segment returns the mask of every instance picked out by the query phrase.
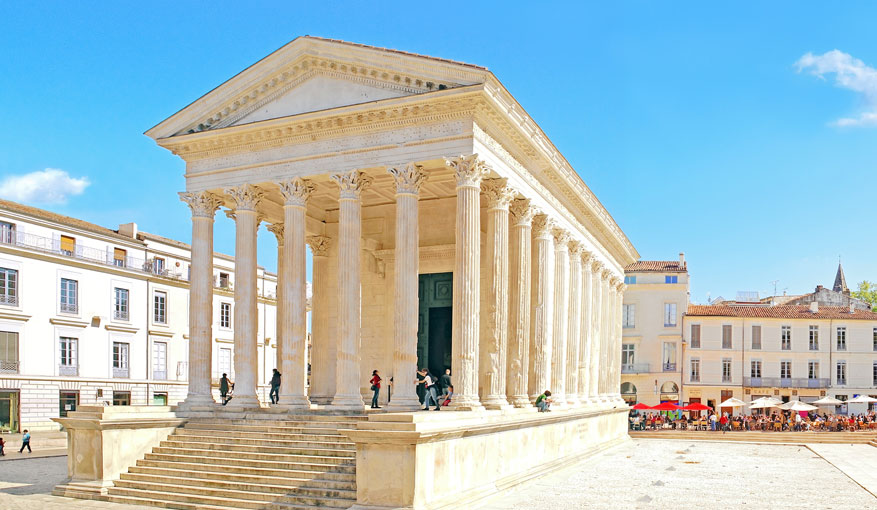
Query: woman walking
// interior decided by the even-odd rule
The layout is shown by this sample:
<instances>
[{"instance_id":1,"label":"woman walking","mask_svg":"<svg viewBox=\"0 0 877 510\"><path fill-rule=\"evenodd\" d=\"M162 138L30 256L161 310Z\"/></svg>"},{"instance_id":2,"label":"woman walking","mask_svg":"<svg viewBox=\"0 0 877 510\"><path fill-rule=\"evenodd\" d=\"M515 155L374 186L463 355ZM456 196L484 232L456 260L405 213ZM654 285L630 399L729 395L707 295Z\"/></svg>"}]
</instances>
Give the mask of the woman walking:
<instances>
[{"instance_id":1,"label":"woman walking","mask_svg":"<svg viewBox=\"0 0 877 510\"><path fill-rule=\"evenodd\" d=\"M372 401L371 408L375 409L379 409L378 400L380 389L381 378L379 374L378 370L373 370L373 375L370 381L371 383L371 389L374 391Z\"/></svg>"}]
</instances>

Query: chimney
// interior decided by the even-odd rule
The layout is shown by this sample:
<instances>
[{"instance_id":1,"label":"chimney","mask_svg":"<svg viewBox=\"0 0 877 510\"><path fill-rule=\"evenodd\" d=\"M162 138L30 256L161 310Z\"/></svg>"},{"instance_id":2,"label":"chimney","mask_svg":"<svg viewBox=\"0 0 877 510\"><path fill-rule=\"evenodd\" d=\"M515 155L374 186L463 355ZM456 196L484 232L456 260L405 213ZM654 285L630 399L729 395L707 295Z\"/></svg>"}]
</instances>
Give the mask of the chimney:
<instances>
[{"instance_id":1,"label":"chimney","mask_svg":"<svg viewBox=\"0 0 877 510\"><path fill-rule=\"evenodd\" d=\"M684 252L680 252L679 255L679 260L680 268L684 270L686 269L686 264Z\"/></svg>"},{"instance_id":2,"label":"chimney","mask_svg":"<svg viewBox=\"0 0 877 510\"><path fill-rule=\"evenodd\" d=\"M120 224L117 232L121 235L132 238L132 239L136 239L138 231L137 224L132 222L133 223Z\"/></svg>"},{"instance_id":3,"label":"chimney","mask_svg":"<svg viewBox=\"0 0 877 510\"><path fill-rule=\"evenodd\" d=\"M855 312L855 305L853 301L851 299L849 306L849 312L850 314L854 314Z\"/></svg>"},{"instance_id":4,"label":"chimney","mask_svg":"<svg viewBox=\"0 0 877 510\"><path fill-rule=\"evenodd\" d=\"M818 301L812 301L810 304L810 312L815 314L819 312L819 305Z\"/></svg>"}]
</instances>

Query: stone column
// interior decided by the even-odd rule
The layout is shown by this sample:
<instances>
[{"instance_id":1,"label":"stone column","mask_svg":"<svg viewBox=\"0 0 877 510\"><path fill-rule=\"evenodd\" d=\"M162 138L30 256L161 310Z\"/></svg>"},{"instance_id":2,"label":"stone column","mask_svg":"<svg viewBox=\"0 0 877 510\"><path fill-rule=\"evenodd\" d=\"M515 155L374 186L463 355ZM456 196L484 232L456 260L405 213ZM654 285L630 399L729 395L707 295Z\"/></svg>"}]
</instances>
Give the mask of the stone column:
<instances>
[{"instance_id":1,"label":"stone column","mask_svg":"<svg viewBox=\"0 0 877 510\"><path fill-rule=\"evenodd\" d=\"M180 198L189 205L192 215L191 271L190 276L188 389L187 397L179 406L187 410L197 406L214 404L211 388L213 300L213 230L215 213L221 204L221 198L211 193L202 191L179 193Z\"/></svg>"},{"instance_id":2,"label":"stone column","mask_svg":"<svg viewBox=\"0 0 877 510\"><path fill-rule=\"evenodd\" d=\"M507 185L506 179L490 179L482 182L482 190L487 200L487 225L486 248L490 269L486 277L485 321L482 334L479 358L481 367L481 403L488 409L501 409L509 406L506 396L506 363L508 336L509 274L509 205L514 196L514 190Z\"/></svg>"},{"instance_id":3,"label":"stone column","mask_svg":"<svg viewBox=\"0 0 877 510\"><path fill-rule=\"evenodd\" d=\"M578 392L578 365L581 340L581 314L582 300L581 296L582 280L581 275L582 263L581 259L582 247L580 243L572 240L569 244L569 279L570 285L568 310L566 320L568 321L566 363L566 382L565 386L567 403L571 405L576 405L580 404Z\"/></svg>"},{"instance_id":4,"label":"stone column","mask_svg":"<svg viewBox=\"0 0 877 510\"><path fill-rule=\"evenodd\" d=\"M511 222L509 249L510 270L509 289L509 324L506 379L507 383L506 390L510 404L518 408L529 407L528 386L530 343L531 248L531 228L534 212L528 199L517 199L510 203Z\"/></svg>"},{"instance_id":5,"label":"stone column","mask_svg":"<svg viewBox=\"0 0 877 510\"><path fill-rule=\"evenodd\" d=\"M289 408L311 408L307 395L307 314L306 279L306 203L314 188L313 184L307 179L295 178L279 183L280 192L284 199L284 220L285 240L283 256L285 269L281 305L283 309L282 315L284 320L281 336L284 342L281 371L282 375L282 384L280 392L280 404Z\"/></svg>"},{"instance_id":6,"label":"stone column","mask_svg":"<svg viewBox=\"0 0 877 510\"><path fill-rule=\"evenodd\" d=\"M453 276L452 343L452 377L456 380L454 397L450 406L457 410L472 410L483 409L478 398L480 271L480 183L490 170L475 154L446 160L446 164L454 169L456 182L455 270Z\"/></svg>"},{"instance_id":7,"label":"stone column","mask_svg":"<svg viewBox=\"0 0 877 510\"><path fill-rule=\"evenodd\" d=\"M599 402L599 378L600 372L603 368L600 360L601 346L602 294L602 282L601 277L603 264L595 260L592 264L592 290L591 323L592 321L590 344L589 383L589 400L595 404Z\"/></svg>"},{"instance_id":8,"label":"stone column","mask_svg":"<svg viewBox=\"0 0 877 510\"><path fill-rule=\"evenodd\" d=\"M608 401L608 391L607 386L609 366L609 342L611 335L609 327L611 323L610 316L611 316L610 287L609 283L610 271L604 268L601 273L601 318L600 348L599 393L601 401Z\"/></svg>"},{"instance_id":9,"label":"stone column","mask_svg":"<svg viewBox=\"0 0 877 510\"><path fill-rule=\"evenodd\" d=\"M329 273L328 260L328 252L330 248L330 238L325 236L308 236L306 240L311 249L313 257L312 272L311 331L311 370L309 396L312 403L324 405L329 404L335 392L335 357L328 333L328 277Z\"/></svg>"},{"instance_id":10,"label":"stone column","mask_svg":"<svg viewBox=\"0 0 877 510\"><path fill-rule=\"evenodd\" d=\"M551 389L554 406L564 406L566 399L565 391L566 377L566 350L568 327L569 287L569 256L568 245L570 238L570 233L562 229L556 228L553 232L555 240L555 266L554 329L551 363Z\"/></svg>"},{"instance_id":11,"label":"stone column","mask_svg":"<svg viewBox=\"0 0 877 510\"><path fill-rule=\"evenodd\" d=\"M337 354L336 381L336 392L331 405L337 409L365 410L360 387L362 376L360 367L361 289L361 193L373 180L361 171L354 170L350 172L331 175L340 187L339 204L338 276L339 304L339 338Z\"/></svg>"},{"instance_id":12,"label":"stone column","mask_svg":"<svg viewBox=\"0 0 877 510\"><path fill-rule=\"evenodd\" d=\"M234 203L233 214L236 226L234 306L234 354L235 384L234 397L228 406L238 408L259 408L259 400L256 394L258 371L258 350L257 346L258 328L257 285L257 232L260 219L256 210L264 192L256 186L245 184L225 190Z\"/></svg>"},{"instance_id":13,"label":"stone column","mask_svg":"<svg viewBox=\"0 0 877 510\"><path fill-rule=\"evenodd\" d=\"M396 195L394 286L394 342L393 375L398 384L394 385L392 398L387 408L396 411L416 410L421 407L414 385L408 383L414 379L417 369L417 342L419 303L418 299L419 273L419 189L428 176L418 165L410 163L403 167L391 168L387 169L395 179Z\"/></svg>"},{"instance_id":14,"label":"stone column","mask_svg":"<svg viewBox=\"0 0 877 510\"><path fill-rule=\"evenodd\" d=\"M276 324L275 331L276 356L275 367L285 376L285 370L283 367L284 349L286 348L282 335L285 322L283 318L284 307L283 286L284 282L287 277L284 260L284 225L281 223L275 223L267 226L267 229L274 234L277 240L278 247L277 270L276 302L275 313ZM280 392L286 394L287 378L283 376ZM269 367L265 367L267 372Z\"/></svg>"},{"instance_id":15,"label":"stone column","mask_svg":"<svg viewBox=\"0 0 877 510\"><path fill-rule=\"evenodd\" d=\"M546 215L538 215L534 217L532 228L533 246L531 317L531 338L528 381L529 397L531 404L544 390L551 390L551 368L554 314L555 261L554 238L552 234L553 223Z\"/></svg>"},{"instance_id":16,"label":"stone column","mask_svg":"<svg viewBox=\"0 0 877 510\"><path fill-rule=\"evenodd\" d=\"M592 327L592 321L591 312L593 300L593 279L591 259L591 255L583 250L581 261L582 286L581 291L581 339L578 366L578 390L579 398L582 403L588 403L590 394L590 374Z\"/></svg>"},{"instance_id":17,"label":"stone column","mask_svg":"<svg viewBox=\"0 0 877 510\"><path fill-rule=\"evenodd\" d=\"M623 341L622 318L623 292L626 287L621 278L616 278L615 325L615 360L613 364L612 393L613 399L620 402L623 401L620 391L621 371L621 350Z\"/></svg>"}]
</instances>

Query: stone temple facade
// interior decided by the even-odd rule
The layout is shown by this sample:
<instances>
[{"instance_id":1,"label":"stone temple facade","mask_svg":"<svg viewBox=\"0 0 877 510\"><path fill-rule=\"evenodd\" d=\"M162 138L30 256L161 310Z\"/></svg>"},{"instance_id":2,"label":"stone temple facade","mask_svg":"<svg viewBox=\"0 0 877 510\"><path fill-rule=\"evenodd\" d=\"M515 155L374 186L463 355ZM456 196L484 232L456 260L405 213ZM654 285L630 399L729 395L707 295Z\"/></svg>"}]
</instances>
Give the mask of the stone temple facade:
<instances>
[{"instance_id":1,"label":"stone temple facade","mask_svg":"<svg viewBox=\"0 0 877 510\"><path fill-rule=\"evenodd\" d=\"M482 67L409 53L311 37L300 37L269 55L145 133L186 161L186 191L180 194L192 211L189 393L176 414L193 419L216 411L210 392L211 262L214 214L222 207L236 224L234 333L235 397L222 412L363 412L372 369L395 381L390 403L345 433L356 445L357 508L456 508L626 438L627 407L620 396L621 317L624 267L638 259L637 251L592 192L537 125L490 71ZM267 410L257 397L255 385L256 235L263 221L276 236L278 248L277 368L284 374L279 404ZM413 379L419 364L437 375L450 367L455 393L448 413L421 413ZM313 265L311 377L307 370L306 266L309 246ZM553 391L553 413L537 414L531 402L545 390Z\"/></svg>"}]
</instances>

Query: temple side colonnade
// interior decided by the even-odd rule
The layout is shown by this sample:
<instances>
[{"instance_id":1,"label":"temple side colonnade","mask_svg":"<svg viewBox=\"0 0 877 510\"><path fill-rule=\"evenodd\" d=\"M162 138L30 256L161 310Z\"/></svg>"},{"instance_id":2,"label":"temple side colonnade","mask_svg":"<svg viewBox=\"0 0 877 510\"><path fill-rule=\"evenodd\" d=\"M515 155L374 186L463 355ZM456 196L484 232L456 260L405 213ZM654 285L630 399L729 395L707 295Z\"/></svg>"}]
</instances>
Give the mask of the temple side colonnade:
<instances>
[{"instance_id":1,"label":"temple side colonnade","mask_svg":"<svg viewBox=\"0 0 877 510\"><path fill-rule=\"evenodd\" d=\"M307 204L317 186L307 175L271 183L243 184L216 191L192 191L179 194L192 211L189 386L182 410L211 405L213 238L215 212L223 205L235 223L234 346L235 397L228 405L234 408L260 407L256 392L257 368L256 236L260 224L269 214L263 210L264 197L270 193L282 195L282 214L269 227L278 242L277 367L283 375L279 406L291 409L309 409L312 403L326 404L335 409L361 411L369 367L364 367L361 352L363 241L362 195L379 171L391 175L395 225L392 282L392 372L383 376L396 379L389 410L410 411L420 406L413 381L417 367L419 250L421 246L420 189L432 174L422 163L414 162L392 167L358 169L330 175L337 198L337 233L308 232ZM486 161L474 154L444 159L454 184L454 217L435 220L454 223L451 369L455 392L451 407L456 410L529 408L541 392L551 389L555 407L618 404L620 399L621 305L625 286L620 272L603 261L577 233L567 228L550 213L532 205L526 193L495 174ZM306 250L310 246L313 256L311 383L308 387L306 268ZM330 304L338 321L330 339L328 320Z\"/></svg>"}]
</instances>

